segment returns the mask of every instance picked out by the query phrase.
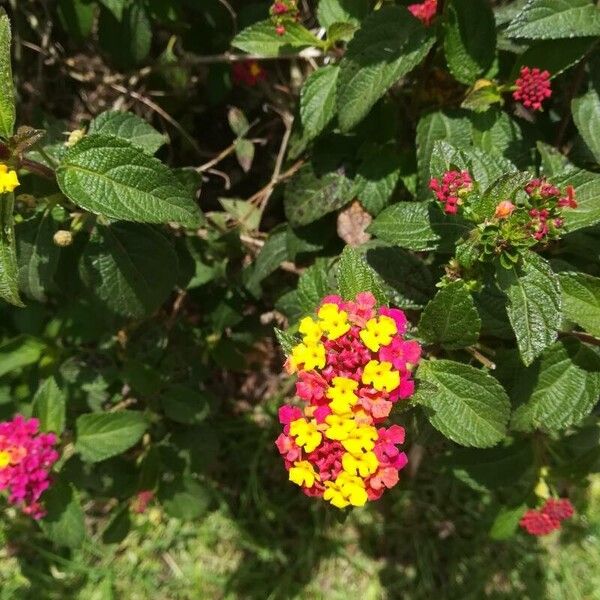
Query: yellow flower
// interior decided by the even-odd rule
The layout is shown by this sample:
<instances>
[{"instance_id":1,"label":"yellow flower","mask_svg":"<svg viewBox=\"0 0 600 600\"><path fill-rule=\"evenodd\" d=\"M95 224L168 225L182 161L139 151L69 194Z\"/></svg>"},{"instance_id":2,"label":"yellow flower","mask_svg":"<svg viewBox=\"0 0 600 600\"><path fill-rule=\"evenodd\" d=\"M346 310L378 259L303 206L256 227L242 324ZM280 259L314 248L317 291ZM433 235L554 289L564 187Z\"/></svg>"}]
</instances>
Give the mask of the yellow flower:
<instances>
[{"instance_id":1,"label":"yellow flower","mask_svg":"<svg viewBox=\"0 0 600 600\"><path fill-rule=\"evenodd\" d=\"M304 317L300 322L299 327L299 331L303 336L303 340L306 345L313 345L320 341L323 332L321 328L317 322L310 317Z\"/></svg>"},{"instance_id":2,"label":"yellow flower","mask_svg":"<svg viewBox=\"0 0 600 600\"><path fill-rule=\"evenodd\" d=\"M358 506L363 506L367 501L368 497L365 488L364 481L358 477L352 476L342 471L334 482L330 481L325 482L326 489L324 493L323 498L338 508L343 508L349 505Z\"/></svg>"},{"instance_id":3,"label":"yellow flower","mask_svg":"<svg viewBox=\"0 0 600 600\"><path fill-rule=\"evenodd\" d=\"M310 488L314 486L315 481L320 481L320 477L310 462L306 461L297 461L289 470L289 480L298 485Z\"/></svg>"},{"instance_id":4,"label":"yellow flower","mask_svg":"<svg viewBox=\"0 0 600 600\"><path fill-rule=\"evenodd\" d=\"M358 388L358 382L352 379L344 377L335 377L333 380L333 386L328 389L326 394L332 401L329 405L331 409L334 413L339 415L348 413L358 400L355 390Z\"/></svg>"},{"instance_id":5,"label":"yellow flower","mask_svg":"<svg viewBox=\"0 0 600 600\"><path fill-rule=\"evenodd\" d=\"M11 460L11 456L9 452L5 451L0 451L0 469L2 469L6 467L10 464Z\"/></svg>"},{"instance_id":6,"label":"yellow flower","mask_svg":"<svg viewBox=\"0 0 600 600\"><path fill-rule=\"evenodd\" d=\"M320 326L330 340L334 340L342 336L350 330L350 325L348 321L348 316L347 312L340 310L336 304L329 303L322 305L318 312Z\"/></svg>"},{"instance_id":7,"label":"yellow flower","mask_svg":"<svg viewBox=\"0 0 600 600\"><path fill-rule=\"evenodd\" d=\"M364 344L373 352L377 352L381 346L386 346L391 343L393 337L397 332L397 327L395 321L391 318L385 315L377 318L370 319L366 324L365 328L360 333L360 337Z\"/></svg>"},{"instance_id":8,"label":"yellow flower","mask_svg":"<svg viewBox=\"0 0 600 600\"><path fill-rule=\"evenodd\" d=\"M294 347L292 351L292 360L295 366L302 364L305 371L306 370L312 370L316 368L323 369L326 364L326 357L324 345L320 343L308 345L304 343L301 343Z\"/></svg>"},{"instance_id":9,"label":"yellow flower","mask_svg":"<svg viewBox=\"0 0 600 600\"><path fill-rule=\"evenodd\" d=\"M318 430L315 422L313 421L309 422L301 418L290 423L290 434L295 437L295 440L298 445L304 447L305 451L310 453L315 450L322 440L322 435Z\"/></svg>"},{"instance_id":10,"label":"yellow flower","mask_svg":"<svg viewBox=\"0 0 600 600\"><path fill-rule=\"evenodd\" d=\"M352 431L356 428L356 423L351 412L341 415L331 414L326 417L325 421L329 426L325 432L325 436L330 439L340 441L347 439Z\"/></svg>"},{"instance_id":11,"label":"yellow flower","mask_svg":"<svg viewBox=\"0 0 600 600\"><path fill-rule=\"evenodd\" d=\"M354 476L359 475L362 477L366 477L376 472L379 465L376 455L372 452L365 452L360 454L354 455L349 453L345 453L342 458L342 465L345 472Z\"/></svg>"},{"instance_id":12,"label":"yellow flower","mask_svg":"<svg viewBox=\"0 0 600 600\"><path fill-rule=\"evenodd\" d=\"M362 377L362 381L367 385L372 385L378 391L385 391L390 392L399 386L400 382L400 375L398 371L393 370L393 366L390 362L372 360L365 366Z\"/></svg>"},{"instance_id":13,"label":"yellow flower","mask_svg":"<svg viewBox=\"0 0 600 600\"><path fill-rule=\"evenodd\" d=\"M6 164L0 164L0 193L13 192L15 188L20 185L16 172L13 170L9 170Z\"/></svg>"},{"instance_id":14,"label":"yellow flower","mask_svg":"<svg viewBox=\"0 0 600 600\"><path fill-rule=\"evenodd\" d=\"M359 426L352 431L346 439L341 442L346 451L354 455L359 455L366 451L371 451L375 446L375 442L378 438L378 433L375 427L371 426Z\"/></svg>"}]
</instances>

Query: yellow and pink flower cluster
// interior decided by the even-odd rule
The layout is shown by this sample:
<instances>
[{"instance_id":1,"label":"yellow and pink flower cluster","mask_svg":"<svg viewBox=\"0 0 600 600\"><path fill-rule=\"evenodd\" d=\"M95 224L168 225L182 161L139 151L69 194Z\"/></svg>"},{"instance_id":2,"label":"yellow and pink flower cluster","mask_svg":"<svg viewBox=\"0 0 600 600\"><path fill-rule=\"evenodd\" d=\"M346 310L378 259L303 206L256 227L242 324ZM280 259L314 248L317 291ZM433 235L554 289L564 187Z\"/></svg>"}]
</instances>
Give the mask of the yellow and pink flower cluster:
<instances>
[{"instance_id":1,"label":"yellow and pink flower cluster","mask_svg":"<svg viewBox=\"0 0 600 600\"><path fill-rule=\"evenodd\" d=\"M384 307L377 309L374 296L364 291L352 301L344 301L338 296L328 296L322 300L316 318L305 317L298 327L303 340L293 348L286 364L288 371L297 373L296 395L305 403L302 408L290 405L283 405L278 412L283 431L276 441L291 481L300 486L307 495L322 497L336 507L361 506L369 500L378 499L386 489L398 484L400 470L407 464L407 456L396 447L404 442L405 430L397 425L379 427L389 415L394 403L411 396L414 392L413 369L420 360L421 350L419 343L404 338L407 326L406 316L401 310Z\"/></svg>"}]
</instances>

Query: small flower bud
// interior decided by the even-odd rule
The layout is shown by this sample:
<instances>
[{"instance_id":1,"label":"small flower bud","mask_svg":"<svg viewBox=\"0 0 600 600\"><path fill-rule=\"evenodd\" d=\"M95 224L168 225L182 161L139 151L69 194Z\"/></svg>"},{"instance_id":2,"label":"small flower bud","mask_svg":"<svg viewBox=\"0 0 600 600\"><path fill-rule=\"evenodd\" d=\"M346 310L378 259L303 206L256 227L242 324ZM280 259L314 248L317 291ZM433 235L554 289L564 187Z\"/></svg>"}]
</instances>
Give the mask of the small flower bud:
<instances>
[{"instance_id":1,"label":"small flower bud","mask_svg":"<svg viewBox=\"0 0 600 600\"><path fill-rule=\"evenodd\" d=\"M67 147L71 147L77 144L85 135L85 130L81 129L78 129L70 132L66 145Z\"/></svg>"},{"instance_id":2,"label":"small flower bud","mask_svg":"<svg viewBox=\"0 0 600 600\"><path fill-rule=\"evenodd\" d=\"M55 233L53 237L53 241L55 245L61 247L65 247L70 246L73 242L73 235L71 231L65 230L60 230Z\"/></svg>"},{"instance_id":3,"label":"small flower bud","mask_svg":"<svg viewBox=\"0 0 600 600\"><path fill-rule=\"evenodd\" d=\"M510 216L515 209L515 205L509 200L505 200L500 202L497 206L494 214L495 218L504 219Z\"/></svg>"}]
</instances>

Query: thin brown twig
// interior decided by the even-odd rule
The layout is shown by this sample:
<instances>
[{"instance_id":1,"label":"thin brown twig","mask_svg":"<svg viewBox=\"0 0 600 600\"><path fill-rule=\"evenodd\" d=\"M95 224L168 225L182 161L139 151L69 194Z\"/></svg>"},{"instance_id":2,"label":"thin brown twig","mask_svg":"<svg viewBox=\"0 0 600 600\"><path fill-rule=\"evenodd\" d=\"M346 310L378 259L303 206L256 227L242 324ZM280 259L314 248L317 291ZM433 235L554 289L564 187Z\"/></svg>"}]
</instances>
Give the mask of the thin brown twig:
<instances>
[{"instance_id":1,"label":"thin brown twig","mask_svg":"<svg viewBox=\"0 0 600 600\"><path fill-rule=\"evenodd\" d=\"M491 370L496 370L496 364L489 359L480 352L474 346L470 346L465 349L473 356L473 357L485 367Z\"/></svg>"},{"instance_id":2,"label":"thin brown twig","mask_svg":"<svg viewBox=\"0 0 600 600\"><path fill-rule=\"evenodd\" d=\"M559 337L563 338L566 337L572 336L577 338L581 341L591 344L591 345L600 346L600 339L592 335L583 332L573 331L568 332L559 332Z\"/></svg>"},{"instance_id":3,"label":"thin brown twig","mask_svg":"<svg viewBox=\"0 0 600 600\"><path fill-rule=\"evenodd\" d=\"M20 161L20 166L30 172L50 180L55 180L55 172L50 168L43 164L28 158L22 158Z\"/></svg>"}]
</instances>

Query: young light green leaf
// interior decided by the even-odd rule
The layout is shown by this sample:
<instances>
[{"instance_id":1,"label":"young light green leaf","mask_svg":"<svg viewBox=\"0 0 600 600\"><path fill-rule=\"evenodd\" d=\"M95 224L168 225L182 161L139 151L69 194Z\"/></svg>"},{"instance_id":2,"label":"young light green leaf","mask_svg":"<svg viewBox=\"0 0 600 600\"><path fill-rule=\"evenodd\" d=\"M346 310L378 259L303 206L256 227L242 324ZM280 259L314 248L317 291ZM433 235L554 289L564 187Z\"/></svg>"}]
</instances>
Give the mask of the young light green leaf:
<instances>
[{"instance_id":1,"label":"young light green leaf","mask_svg":"<svg viewBox=\"0 0 600 600\"><path fill-rule=\"evenodd\" d=\"M38 362L43 352L46 348L46 344L41 340L28 335L21 335L17 337L9 340L0 345L0 377L11 372Z\"/></svg>"},{"instance_id":2,"label":"young light green leaf","mask_svg":"<svg viewBox=\"0 0 600 600\"><path fill-rule=\"evenodd\" d=\"M512 427L523 432L538 429L549 431L557 431L579 423L589 414L597 403L600 395L600 358L596 353L576 339L572 338L559 341L544 352L536 363L519 373L515 391L516 399L521 405L513 412Z\"/></svg>"},{"instance_id":3,"label":"young light green leaf","mask_svg":"<svg viewBox=\"0 0 600 600\"><path fill-rule=\"evenodd\" d=\"M16 116L15 115L15 99L11 61L11 31L9 19L4 9L0 7L0 90L3 90L0 94L0 137L8 138L13 134Z\"/></svg>"},{"instance_id":4,"label":"young light green leaf","mask_svg":"<svg viewBox=\"0 0 600 600\"><path fill-rule=\"evenodd\" d=\"M20 307L24 306L20 298L18 284L18 269L15 238L13 210L14 206L14 193L0 194L0 298L9 303Z\"/></svg>"},{"instance_id":5,"label":"young light green leaf","mask_svg":"<svg viewBox=\"0 0 600 600\"><path fill-rule=\"evenodd\" d=\"M521 357L525 365L530 365L536 357L555 341L562 316L562 302L558 278L544 259L530 250L523 258L522 265L507 269L499 266L496 273L498 283L508 300L507 312L516 337Z\"/></svg>"},{"instance_id":6,"label":"young light green leaf","mask_svg":"<svg viewBox=\"0 0 600 600\"><path fill-rule=\"evenodd\" d=\"M81 415L76 421L76 441L75 448L84 461L93 463L105 460L111 457L122 453L134 446L141 438L148 426L148 422L142 413L127 410L111 413L92 413Z\"/></svg>"},{"instance_id":7,"label":"young light green leaf","mask_svg":"<svg viewBox=\"0 0 600 600\"><path fill-rule=\"evenodd\" d=\"M525 504L512 508L502 507L498 513L491 527L489 534L491 539L496 540L506 540L513 536L518 531L519 522L527 508Z\"/></svg>"},{"instance_id":8,"label":"young light green leaf","mask_svg":"<svg viewBox=\"0 0 600 600\"><path fill-rule=\"evenodd\" d=\"M328 126L335 116L336 85L339 71L339 65L328 65L317 70L308 77L301 91L300 104L300 114L303 130L308 141L315 138Z\"/></svg>"},{"instance_id":9,"label":"young light green leaf","mask_svg":"<svg viewBox=\"0 0 600 600\"><path fill-rule=\"evenodd\" d=\"M327 39L329 43L336 43L340 41L350 41L358 28L358 26L354 24L345 22L347 23L334 23L327 29Z\"/></svg>"},{"instance_id":10,"label":"young light green leaf","mask_svg":"<svg viewBox=\"0 0 600 600\"><path fill-rule=\"evenodd\" d=\"M523 9L509 25L505 32L508 37L534 39L554 39L593 36L600 36L600 11L592 0L530 0Z\"/></svg>"},{"instance_id":11,"label":"young light green leaf","mask_svg":"<svg viewBox=\"0 0 600 600\"><path fill-rule=\"evenodd\" d=\"M97 226L97 231L85 248L80 261L80 274L89 291L110 309L119 314L137 318L141 318L155 311L165 300L174 287L177 278L178 264L177 256L169 240L153 227L139 224L119 222L108 226Z\"/></svg>"},{"instance_id":12,"label":"young light green leaf","mask_svg":"<svg viewBox=\"0 0 600 600\"><path fill-rule=\"evenodd\" d=\"M58 386L54 377L50 377L41 384L36 392L33 401L33 416L39 419L40 423L40 429L45 432L52 432L59 436L63 433L66 420L66 407L65 396Z\"/></svg>"},{"instance_id":13,"label":"young light green leaf","mask_svg":"<svg viewBox=\"0 0 600 600\"><path fill-rule=\"evenodd\" d=\"M595 157L596 161L600 164L600 96L597 90L592 87L587 93L580 97L573 99L572 106L573 119L585 143Z\"/></svg>"},{"instance_id":14,"label":"young light green leaf","mask_svg":"<svg viewBox=\"0 0 600 600\"><path fill-rule=\"evenodd\" d=\"M565 221L565 228L568 232L572 232L582 228L589 227L600 223L600 175L585 170L569 171L570 172L552 178L552 183L564 190L567 185L573 185L576 193L576 197L578 205L576 209L565 209L563 213Z\"/></svg>"},{"instance_id":15,"label":"young light green leaf","mask_svg":"<svg viewBox=\"0 0 600 600\"><path fill-rule=\"evenodd\" d=\"M67 151L57 170L57 179L62 192L77 205L93 213L116 219L152 223L178 222L185 226L196 227L202 223L202 217L193 197L166 166L125 139L92 133Z\"/></svg>"},{"instance_id":16,"label":"young light green leaf","mask_svg":"<svg viewBox=\"0 0 600 600\"><path fill-rule=\"evenodd\" d=\"M505 391L497 380L485 372L468 365L448 360L437 360L422 362L417 372L417 377L420 383L415 401L425 407L427 415L432 425L448 438L462 445L483 448L494 446L504 438L510 413L510 404Z\"/></svg>"},{"instance_id":17,"label":"young light green leaf","mask_svg":"<svg viewBox=\"0 0 600 600\"><path fill-rule=\"evenodd\" d=\"M57 222L50 211L45 211L37 214L32 218L17 225L15 229L17 241L17 255L19 287L27 295L40 302L45 301L47 290L51 287L58 263L60 248L53 243L53 237L58 228Z\"/></svg>"},{"instance_id":18,"label":"young light green leaf","mask_svg":"<svg viewBox=\"0 0 600 600\"><path fill-rule=\"evenodd\" d=\"M385 93L394 84L419 64L427 54L435 41L433 31L425 27L407 11L406 7L385 7L367 17L348 45L340 66L337 100L340 127L344 131L348 131L364 118L373 106Z\"/></svg>"},{"instance_id":19,"label":"young light green leaf","mask_svg":"<svg viewBox=\"0 0 600 600\"><path fill-rule=\"evenodd\" d=\"M357 25L369 12L369 0L319 0L317 15L320 25L328 29L333 25L337 23L349 23Z\"/></svg>"},{"instance_id":20,"label":"young light green leaf","mask_svg":"<svg viewBox=\"0 0 600 600\"><path fill-rule=\"evenodd\" d=\"M290 225L295 226L306 225L335 210L347 204L352 198L352 185L342 172L330 172L320 177L316 175L311 165L304 165L288 183L284 192L284 205L285 213Z\"/></svg>"},{"instance_id":21,"label":"young light green leaf","mask_svg":"<svg viewBox=\"0 0 600 600\"><path fill-rule=\"evenodd\" d=\"M337 283L339 292L342 297L347 300L353 300L360 292L371 292L380 303L385 303L387 299L379 279L374 270L368 265L363 254L353 248L346 246L343 251L338 264L337 277Z\"/></svg>"},{"instance_id":22,"label":"young light green leaf","mask_svg":"<svg viewBox=\"0 0 600 600\"><path fill-rule=\"evenodd\" d=\"M575 323L594 336L600 337L600 278L583 273L569 272L563 272L558 275L562 292L564 314L566 318Z\"/></svg>"},{"instance_id":23,"label":"young light green leaf","mask_svg":"<svg viewBox=\"0 0 600 600\"><path fill-rule=\"evenodd\" d=\"M445 7L445 31L444 46L446 58L450 72L460 82L470 85L489 70L495 57L496 45L496 34L494 17L490 3L486 0L450 0Z\"/></svg>"},{"instance_id":24,"label":"young light green leaf","mask_svg":"<svg viewBox=\"0 0 600 600\"><path fill-rule=\"evenodd\" d=\"M455 281L440 290L424 309L420 320L418 329L419 335L429 344L440 344L449 349L462 348L476 343L479 337L481 322L472 296L462 281Z\"/></svg>"},{"instance_id":25,"label":"young light green leaf","mask_svg":"<svg viewBox=\"0 0 600 600\"><path fill-rule=\"evenodd\" d=\"M144 120L133 113L116 111L106 111L91 121L88 131L89 134L95 134L110 135L128 140L134 145L152 155L162 146L168 142L168 137L160 133Z\"/></svg>"},{"instance_id":26,"label":"young light green leaf","mask_svg":"<svg viewBox=\"0 0 600 600\"><path fill-rule=\"evenodd\" d=\"M322 47L322 42L301 24L291 22L285 24L285 32L282 36L277 34L275 26L271 20L266 20L251 25L239 33L231 42L232 46L248 53L269 56L275 56L295 53L299 50L310 47Z\"/></svg>"}]
</instances>

